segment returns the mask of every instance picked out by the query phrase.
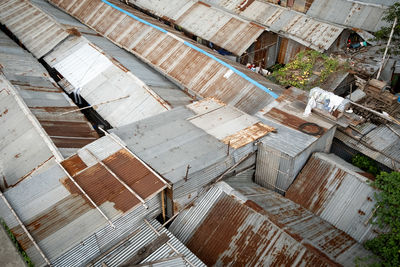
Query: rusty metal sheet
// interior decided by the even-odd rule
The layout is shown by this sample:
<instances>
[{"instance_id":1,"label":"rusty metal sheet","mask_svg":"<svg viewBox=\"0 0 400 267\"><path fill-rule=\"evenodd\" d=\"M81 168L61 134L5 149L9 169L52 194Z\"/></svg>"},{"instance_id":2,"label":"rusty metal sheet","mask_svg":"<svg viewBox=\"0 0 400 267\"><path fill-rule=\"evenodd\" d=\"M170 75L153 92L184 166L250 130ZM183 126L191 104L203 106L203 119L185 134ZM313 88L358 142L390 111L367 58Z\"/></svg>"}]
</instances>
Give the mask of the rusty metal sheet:
<instances>
[{"instance_id":1,"label":"rusty metal sheet","mask_svg":"<svg viewBox=\"0 0 400 267\"><path fill-rule=\"evenodd\" d=\"M5 0L0 5L0 22L6 26L21 42L24 46L38 58L43 56L54 48L59 43L66 38L69 34L63 27L56 22L49 16L40 11L39 9L28 1L24 0Z\"/></svg>"},{"instance_id":2,"label":"rusty metal sheet","mask_svg":"<svg viewBox=\"0 0 400 267\"><path fill-rule=\"evenodd\" d=\"M300 266L336 266L354 261L357 256L365 256L370 255L362 246L349 236L298 205L271 191L250 182L220 183L203 196L191 207L177 216L170 229L177 237L182 239L187 246L192 251L209 266L216 265L228 265L235 264L256 266L261 265L275 266L279 265Z\"/></svg>"},{"instance_id":3,"label":"rusty metal sheet","mask_svg":"<svg viewBox=\"0 0 400 267\"><path fill-rule=\"evenodd\" d=\"M344 29L343 27L329 23L325 17L332 17L332 15L323 17L323 21L314 20L313 17L276 5L263 1L241 1L227 4L226 1L216 1L215 4L221 8L227 9L250 21L254 21L267 28L267 30L277 33L310 48L323 52L329 49ZM324 12L320 14L330 14L333 12ZM335 10L339 12L340 8Z\"/></svg>"},{"instance_id":4,"label":"rusty metal sheet","mask_svg":"<svg viewBox=\"0 0 400 267\"><path fill-rule=\"evenodd\" d=\"M275 130L273 127L270 127L260 122L241 130L238 132L232 135L228 136L221 141L225 143L225 144L229 144L231 147L235 148L239 148L262 137Z\"/></svg>"},{"instance_id":5,"label":"rusty metal sheet","mask_svg":"<svg viewBox=\"0 0 400 267\"><path fill-rule=\"evenodd\" d=\"M180 16L176 18L174 23L193 34L211 42L237 55L242 55L261 34L264 30L264 28L255 24L240 19L234 15L212 7L201 2L196 2L194 0L192 6L188 9ZM156 10L157 6L148 5L147 1L134 1L133 4L137 5L153 13L163 13L161 9ZM176 12L179 13L181 8L186 9L186 4L183 2L174 6L176 8Z\"/></svg>"},{"instance_id":6,"label":"rusty metal sheet","mask_svg":"<svg viewBox=\"0 0 400 267\"><path fill-rule=\"evenodd\" d=\"M274 128L260 122L260 120L241 111L230 106L224 105L213 99L204 99L204 100L196 102L187 106L190 109L197 113L197 115L189 119L192 123L224 143L227 144L236 149L251 143L268 134L269 132L274 131Z\"/></svg>"},{"instance_id":7,"label":"rusty metal sheet","mask_svg":"<svg viewBox=\"0 0 400 267\"><path fill-rule=\"evenodd\" d=\"M192 42L181 34L168 28L172 34L166 32L166 26L156 20L141 13L116 1L110 1L115 5L125 9L131 14L147 21L159 28L159 30L110 7L100 0L89 0L81 1L73 0L61 1L53 0L52 3L69 13L108 38L115 43L136 55L176 81L193 92L203 97L214 97L225 103L233 105L249 113L253 114L263 106L273 100L274 94L265 89L260 83L264 78L249 71L232 63L237 70L233 71L231 66L222 61L210 50L203 48L210 56L193 48Z\"/></svg>"},{"instance_id":8,"label":"rusty metal sheet","mask_svg":"<svg viewBox=\"0 0 400 267\"><path fill-rule=\"evenodd\" d=\"M288 126L293 129L298 130L299 130L299 126L305 123L309 122L303 119L298 116L293 115L276 108L272 108L269 112L265 113L264 117L265 116L283 124L284 125ZM327 129L322 127L321 126L322 130L321 134L315 135L318 137L323 135L327 130ZM310 129L304 129L313 132L318 131L319 130L315 127L310 127Z\"/></svg>"},{"instance_id":9,"label":"rusty metal sheet","mask_svg":"<svg viewBox=\"0 0 400 267\"><path fill-rule=\"evenodd\" d=\"M32 210L22 207L18 207L25 224L34 238L39 242L57 243L56 247L52 248L50 257L60 256L60 251L65 252L72 245L79 242L90 234L98 230L99 225L103 225L108 222L98 218L99 214L83 194L71 181L58 165L53 165L51 169L42 174L45 178L45 182L37 181L44 177L38 176L32 178L36 184L46 183L46 186L40 185L43 199L31 189L30 180L19 188L13 194L29 189L26 196L20 202L33 198L32 201L46 201L46 205L39 205ZM111 218L124 216L136 209L142 209L135 206L142 202L132 194L99 163L88 166L78 155L74 155L61 163L96 204ZM125 149L119 150L104 158L103 156L111 149L116 146L114 141L106 136L97 141L99 146L93 143L88 146L101 160L112 171L141 197L146 201L149 207L149 211L154 212L154 208L150 206L154 201L154 197L167 186L149 169ZM13 222L11 229L24 249L29 251L33 248L32 244L19 226ZM65 239L65 245L62 240L53 239L58 235L64 235L67 229L76 228L77 223L82 224L82 234ZM90 220L98 220L93 225ZM4 208L1 202L0 209ZM155 207L159 209L158 203Z\"/></svg>"},{"instance_id":10,"label":"rusty metal sheet","mask_svg":"<svg viewBox=\"0 0 400 267\"><path fill-rule=\"evenodd\" d=\"M140 200L130 193L119 181L114 178L110 172L98 163L86 169L83 163L76 165L77 157L65 160L62 164L65 166L75 166L70 168L71 174L79 172L73 176L76 181L91 197L95 203L99 206L108 201L114 203L114 208L124 213L130 210L140 203ZM150 170L125 150L120 150L101 161L109 168L123 181L130 187L140 196L144 199L148 199L161 190L165 188L165 184L158 179ZM68 190L73 194L78 194L83 196L82 192L74 185L70 179L65 179L63 183Z\"/></svg>"},{"instance_id":11,"label":"rusty metal sheet","mask_svg":"<svg viewBox=\"0 0 400 267\"><path fill-rule=\"evenodd\" d=\"M361 243L376 236L378 232L378 227L367 223L372 216L376 202L374 198L375 190L368 184L368 180L363 171L332 154L315 153L306 164L294 182L289 188L286 194L288 198L306 208L345 232Z\"/></svg>"}]
</instances>

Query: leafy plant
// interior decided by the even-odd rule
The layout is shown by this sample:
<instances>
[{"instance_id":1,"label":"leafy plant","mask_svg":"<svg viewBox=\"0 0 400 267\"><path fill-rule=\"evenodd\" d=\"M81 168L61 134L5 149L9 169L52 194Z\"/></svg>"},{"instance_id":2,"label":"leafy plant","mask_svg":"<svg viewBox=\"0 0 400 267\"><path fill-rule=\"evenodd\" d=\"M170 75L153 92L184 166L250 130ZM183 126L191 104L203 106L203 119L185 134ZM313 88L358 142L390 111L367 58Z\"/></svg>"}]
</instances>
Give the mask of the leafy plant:
<instances>
[{"instance_id":1,"label":"leafy plant","mask_svg":"<svg viewBox=\"0 0 400 267\"><path fill-rule=\"evenodd\" d=\"M389 38L393 23L395 18L397 17L397 25L395 26L394 33L392 39L392 44L394 44L388 51L389 54L400 54L400 48L399 44L400 38L400 2L396 3L395 3L387 9L386 9L385 13L385 17L383 19L388 22L389 26L385 27L383 27L378 31L375 34L375 39L378 40L385 40L385 41Z\"/></svg>"},{"instance_id":2,"label":"leafy plant","mask_svg":"<svg viewBox=\"0 0 400 267\"><path fill-rule=\"evenodd\" d=\"M19 252L22 256L26 263L28 267L34 267L34 263L31 260L27 254L22 248L18 242L16 238L7 225L3 219L0 219L0 222L1 224L4 228L12 241Z\"/></svg>"},{"instance_id":3,"label":"leafy plant","mask_svg":"<svg viewBox=\"0 0 400 267\"><path fill-rule=\"evenodd\" d=\"M337 59L329 57L323 54L313 50L306 51L301 51L296 55L295 59L290 62L284 67L274 70L273 74L273 78L279 83L284 86L292 86L303 89L309 89L322 83L326 81L330 74L338 70L339 65L339 61ZM316 74L317 72L314 68L321 68L320 73ZM312 79L313 75L319 77L316 79Z\"/></svg>"},{"instance_id":4,"label":"leafy plant","mask_svg":"<svg viewBox=\"0 0 400 267\"><path fill-rule=\"evenodd\" d=\"M372 223L377 224L382 228L385 227L389 227L389 231L387 233L381 234L375 238L366 242L365 247L381 258L381 262L373 265L380 266L400 266L400 172L393 172L389 173L385 172L381 172L376 178L376 180L370 184L380 190L379 193L374 194L377 201L375 214L376 220Z\"/></svg>"},{"instance_id":5,"label":"leafy plant","mask_svg":"<svg viewBox=\"0 0 400 267\"><path fill-rule=\"evenodd\" d=\"M352 164L367 172L372 174L375 176L377 176L380 172L380 170L376 162L371 159L368 157L361 154L356 154L352 159Z\"/></svg>"}]
</instances>

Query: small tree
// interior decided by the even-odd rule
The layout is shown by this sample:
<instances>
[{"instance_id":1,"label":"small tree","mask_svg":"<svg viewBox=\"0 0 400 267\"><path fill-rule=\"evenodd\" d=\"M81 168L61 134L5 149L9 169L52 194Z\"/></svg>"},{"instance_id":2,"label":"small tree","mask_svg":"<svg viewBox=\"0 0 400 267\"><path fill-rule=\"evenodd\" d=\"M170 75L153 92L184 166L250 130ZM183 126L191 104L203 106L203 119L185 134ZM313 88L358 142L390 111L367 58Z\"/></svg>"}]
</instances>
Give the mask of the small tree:
<instances>
[{"instance_id":1,"label":"small tree","mask_svg":"<svg viewBox=\"0 0 400 267\"><path fill-rule=\"evenodd\" d=\"M390 54L400 54L400 45L399 47L400 41L400 3L398 2L399 3L395 3L391 6L385 11L385 17L382 18L390 24L386 27L382 27L380 30L375 33L375 36L377 40L387 40L389 37L392 27L394 21L397 16L397 23L395 27L392 39L392 44L388 52Z\"/></svg>"},{"instance_id":2,"label":"small tree","mask_svg":"<svg viewBox=\"0 0 400 267\"><path fill-rule=\"evenodd\" d=\"M380 190L380 192L375 194L375 197L377 201L376 206L376 211L374 215L376 218L375 224L378 224L381 228L385 227L389 227L389 231L387 233L381 234L375 238L366 242L365 247L377 255L383 261L377 265L384 266L400 266L400 172L390 172L392 173L381 172L376 178L372 185L373 186Z\"/></svg>"}]
</instances>

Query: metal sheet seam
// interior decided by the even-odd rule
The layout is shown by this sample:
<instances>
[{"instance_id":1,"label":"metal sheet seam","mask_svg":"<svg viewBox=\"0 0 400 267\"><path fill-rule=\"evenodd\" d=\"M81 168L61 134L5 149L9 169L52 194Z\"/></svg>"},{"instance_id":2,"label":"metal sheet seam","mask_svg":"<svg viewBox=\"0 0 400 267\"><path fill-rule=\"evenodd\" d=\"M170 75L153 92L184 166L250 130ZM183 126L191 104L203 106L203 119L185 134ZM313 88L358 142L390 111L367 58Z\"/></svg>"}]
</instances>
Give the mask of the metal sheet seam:
<instances>
[{"instance_id":1,"label":"metal sheet seam","mask_svg":"<svg viewBox=\"0 0 400 267\"><path fill-rule=\"evenodd\" d=\"M224 66L228 68L240 76L261 89L270 95L275 99L279 97L278 95L256 81L252 79L232 66L214 56L207 52L201 49L186 41L182 42L188 46L205 55L216 61ZM139 21L162 32L166 34L173 35L171 34L170 34L165 30L142 19L134 15L111 3L106 0L101 0L102 2L123 13L134 19ZM177 40L183 41L182 39L178 37Z\"/></svg>"}]
</instances>

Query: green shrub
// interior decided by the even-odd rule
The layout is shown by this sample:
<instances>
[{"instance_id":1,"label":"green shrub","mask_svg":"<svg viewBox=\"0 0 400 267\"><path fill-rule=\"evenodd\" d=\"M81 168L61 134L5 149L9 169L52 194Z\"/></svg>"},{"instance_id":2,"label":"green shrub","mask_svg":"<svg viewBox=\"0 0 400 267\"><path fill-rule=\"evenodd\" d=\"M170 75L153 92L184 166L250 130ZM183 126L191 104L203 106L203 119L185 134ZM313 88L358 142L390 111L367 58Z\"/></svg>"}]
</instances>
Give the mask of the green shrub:
<instances>
[{"instance_id":1,"label":"green shrub","mask_svg":"<svg viewBox=\"0 0 400 267\"><path fill-rule=\"evenodd\" d=\"M377 201L375 214L376 220L373 224L378 224L381 228L385 227L389 227L389 232L380 235L373 239L366 242L365 247L370 250L380 258L381 262L373 265L378 266L400 266L400 172L393 172L389 173L385 172L381 172L376 178L376 179L371 185L379 189L379 193L374 194Z\"/></svg>"},{"instance_id":2,"label":"green shrub","mask_svg":"<svg viewBox=\"0 0 400 267\"><path fill-rule=\"evenodd\" d=\"M352 164L367 172L372 174L375 176L377 176L380 172L380 170L376 162L371 159L368 157L361 154L356 154L352 159Z\"/></svg>"}]
</instances>

